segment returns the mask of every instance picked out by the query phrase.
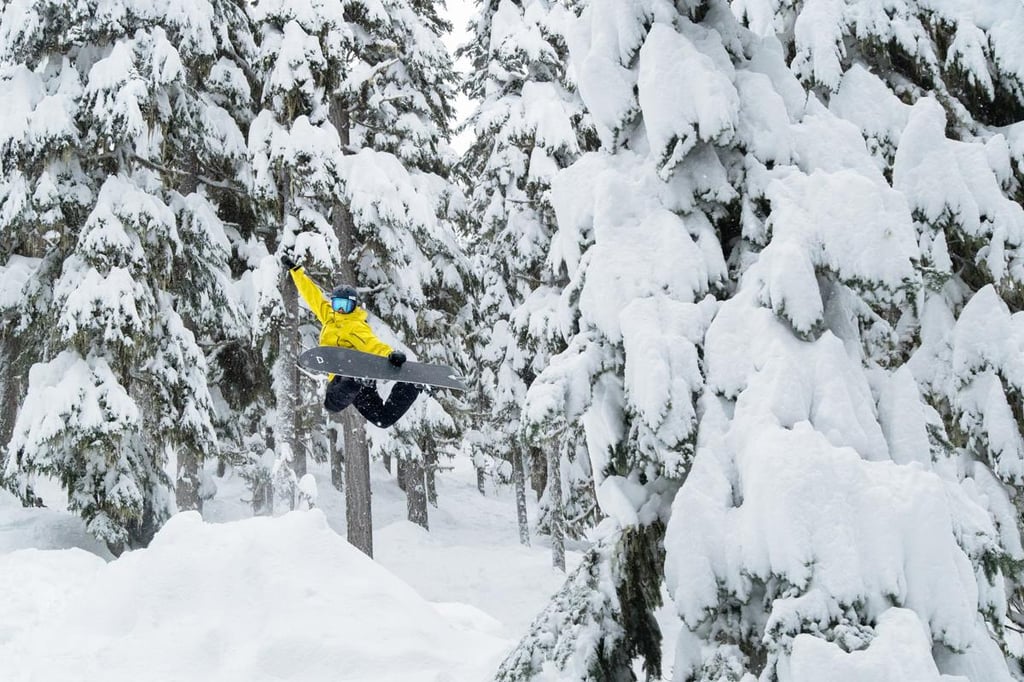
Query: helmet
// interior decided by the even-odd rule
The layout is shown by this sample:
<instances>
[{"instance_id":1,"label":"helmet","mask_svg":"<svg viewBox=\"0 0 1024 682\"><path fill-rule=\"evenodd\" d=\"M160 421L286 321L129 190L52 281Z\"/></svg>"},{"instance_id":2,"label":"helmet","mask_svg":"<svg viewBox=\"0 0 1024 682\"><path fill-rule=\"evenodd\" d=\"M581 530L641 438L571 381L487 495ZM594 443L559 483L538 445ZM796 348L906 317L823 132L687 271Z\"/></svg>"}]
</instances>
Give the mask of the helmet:
<instances>
[{"instance_id":1,"label":"helmet","mask_svg":"<svg viewBox=\"0 0 1024 682\"><path fill-rule=\"evenodd\" d=\"M332 308L335 312L352 313L359 302L358 293L355 288L347 285L340 285L331 292L331 300Z\"/></svg>"}]
</instances>

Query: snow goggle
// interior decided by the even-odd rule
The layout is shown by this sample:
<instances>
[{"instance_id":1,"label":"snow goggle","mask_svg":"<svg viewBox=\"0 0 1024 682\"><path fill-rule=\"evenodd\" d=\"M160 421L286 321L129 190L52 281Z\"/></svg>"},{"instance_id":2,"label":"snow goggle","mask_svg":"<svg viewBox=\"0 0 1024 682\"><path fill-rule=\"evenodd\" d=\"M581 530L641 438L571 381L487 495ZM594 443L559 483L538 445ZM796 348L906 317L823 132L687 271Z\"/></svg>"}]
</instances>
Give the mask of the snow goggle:
<instances>
[{"instance_id":1,"label":"snow goggle","mask_svg":"<svg viewBox=\"0 0 1024 682\"><path fill-rule=\"evenodd\" d=\"M354 299L346 297L335 297L331 299L332 308L336 312L350 313L356 308L356 302Z\"/></svg>"}]
</instances>

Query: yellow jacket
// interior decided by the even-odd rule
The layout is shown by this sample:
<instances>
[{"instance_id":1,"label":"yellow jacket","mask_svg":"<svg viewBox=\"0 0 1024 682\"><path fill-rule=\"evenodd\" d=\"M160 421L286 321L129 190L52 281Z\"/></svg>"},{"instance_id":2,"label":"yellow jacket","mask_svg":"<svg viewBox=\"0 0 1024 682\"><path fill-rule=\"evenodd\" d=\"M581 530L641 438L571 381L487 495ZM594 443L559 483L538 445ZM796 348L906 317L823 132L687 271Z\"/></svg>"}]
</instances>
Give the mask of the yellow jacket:
<instances>
[{"instance_id":1,"label":"yellow jacket","mask_svg":"<svg viewBox=\"0 0 1024 682\"><path fill-rule=\"evenodd\" d=\"M352 313L345 314L334 311L328 298L300 267L289 271L299 292L323 326L319 338L319 345L343 347L387 357L393 349L375 336L367 322L367 312L361 307L355 308Z\"/></svg>"}]
</instances>

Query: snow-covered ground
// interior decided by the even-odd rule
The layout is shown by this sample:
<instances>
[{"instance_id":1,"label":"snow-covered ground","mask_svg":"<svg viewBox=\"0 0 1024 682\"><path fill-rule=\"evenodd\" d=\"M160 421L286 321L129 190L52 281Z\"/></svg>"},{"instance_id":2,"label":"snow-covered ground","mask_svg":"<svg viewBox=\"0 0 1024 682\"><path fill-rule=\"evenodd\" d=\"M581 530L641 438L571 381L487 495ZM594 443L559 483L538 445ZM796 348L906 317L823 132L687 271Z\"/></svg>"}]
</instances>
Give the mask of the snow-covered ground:
<instances>
[{"instance_id":1,"label":"snow-covered ground","mask_svg":"<svg viewBox=\"0 0 1024 682\"><path fill-rule=\"evenodd\" d=\"M0 499L0 650L4 682L230 680L466 681L491 679L497 665L565 577L551 567L549 549L540 542L529 548L519 545L511 490L489 488L487 497L479 496L469 460L456 460L454 470L439 478L439 508L431 508L430 533L405 521L405 496L380 464L374 466L375 561L371 561L344 541L344 497L330 487L327 469L313 465L319 488L319 508L272 518L250 518L243 481L230 473L218 481L218 496L206 504L205 521L193 513L175 515L147 549L130 552L116 560L86 534L79 519L53 509L23 510L5 493ZM579 561L579 552L569 552L570 569Z\"/></svg>"}]
</instances>

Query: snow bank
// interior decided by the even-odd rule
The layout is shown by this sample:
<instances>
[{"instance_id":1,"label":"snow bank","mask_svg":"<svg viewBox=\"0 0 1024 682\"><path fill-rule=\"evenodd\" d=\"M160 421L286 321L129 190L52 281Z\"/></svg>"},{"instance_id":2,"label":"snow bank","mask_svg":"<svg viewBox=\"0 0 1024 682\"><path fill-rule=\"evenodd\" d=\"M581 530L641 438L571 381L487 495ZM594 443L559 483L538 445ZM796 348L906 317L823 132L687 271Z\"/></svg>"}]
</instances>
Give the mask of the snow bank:
<instances>
[{"instance_id":1,"label":"snow bank","mask_svg":"<svg viewBox=\"0 0 1024 682\"><path fill-rule=\"evenodd\" d=\"M80 548L94 555L112 558L104 544L87 533L84 521L76 515L50 508L23 508L19 500L8 492L0 490L0 555L28 548L39 550L62 550L72 548ZM63 490L50 490L56 487L56 483L49 480L39 480L34 491L48 503L59 503L62 507L66 502ZM8 573L0 572L7 580L11 579Z\"/></svg>"},{"instance_id":2,"label":"snow bank","mask_svg":"<svg viewBox=\"0 0 1024 682\"><path fill-rule=\"evenodd\" d=\"M795 638L793 646L793 662L789 672L780 671L780 682L815 682L826 679L832 682L857 682L863 680L878 682L929 682L943 680L947 682L962 681L966 678L940 675L930 652L930 645L922 625L914 612L906 609L893 608L885 612L879 619L876 637L867 648L861 651L845 652L836 644L808 635L801 635Z\"/></svg>"},{"instance_id":3,"label":"snow bank","mask_svg":"<svg viewBox=\"0 0 1024 682\"><path fill-rule=\"evenodd\" d=\"M484 679L508 643L477 631L472 618L448 618L451 609L438 610L399 579L351 546L329 528L322 512L313 511L223 524L205 524L195 512L176 515L165 525L148 549L131 552L110 563L79 550L56 552L21 550L0 557L0 602L6 605L0 625L0 654L7 680L200 680L335 680L386 681Z\"/></svg>"}]
</instances>

